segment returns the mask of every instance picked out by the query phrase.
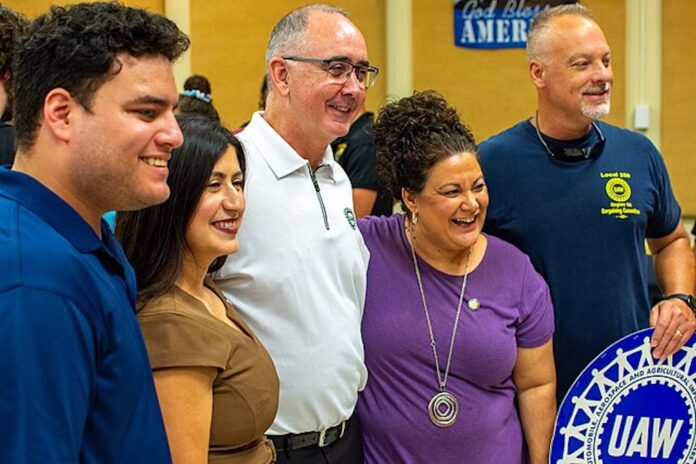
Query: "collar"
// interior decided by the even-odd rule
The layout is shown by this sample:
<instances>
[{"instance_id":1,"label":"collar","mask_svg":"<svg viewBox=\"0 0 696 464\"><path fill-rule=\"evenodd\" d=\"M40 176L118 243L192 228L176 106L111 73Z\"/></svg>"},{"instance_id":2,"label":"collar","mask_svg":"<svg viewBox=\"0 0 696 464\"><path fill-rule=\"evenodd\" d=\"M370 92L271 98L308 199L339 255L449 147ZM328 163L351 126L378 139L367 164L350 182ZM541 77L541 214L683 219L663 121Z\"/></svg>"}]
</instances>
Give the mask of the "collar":
<instances>
[{"instance_id":1,"label":"collar","mask_svg":"<svg viewBox=\"0 0 696 464\"><path fill-rule=\"evenodd\" d=\"M262 116L264 112L255 112L250 122L239 135L246 142L255 145L261 156L269 166L277 178L282 178L309 165L308 161L300 156L270 125ZM330 167L325 173L334 181L335 163L330 145L326 146L322 164Z\"/></svg>"},{"instance_id":2,"label":"collar","mask_svg":"<svg viewBox=\"0 0 696 464\"><path fill-rule=\"evenodd\" d=\"M588 132L577 139L557 139L546 134L541 131L539 131L543 136L546 141L550 141L554 146L567 147L583 147L599 139L597 132L599 130L605 138L604 132L600 126L603 122L596 120L590 124ZM533 118L529 118L522 121L527 125L526 129L529 134L533 135L535 139L538 139L536 132L537 130L535 126L532 122ZM597 126L597 129L593 128L593 125Z\"/></svg>"},{"instance_id":3,"label":"collar","mask_svg":"<svg viewBox=\"0 0 696 464\"><path fill-rule=\"evenodd\" d=\"M0 167L0 195L12 199L34 213L47 223L67 240L76 249L83 253L90 253L102 248L111 246L113 240L110 231L103 220L101 226L104 242L96 235L88 223L69 205L62 199L31 176L16 171L12 171L7 167Z\"/></svg>"}]
</instances>

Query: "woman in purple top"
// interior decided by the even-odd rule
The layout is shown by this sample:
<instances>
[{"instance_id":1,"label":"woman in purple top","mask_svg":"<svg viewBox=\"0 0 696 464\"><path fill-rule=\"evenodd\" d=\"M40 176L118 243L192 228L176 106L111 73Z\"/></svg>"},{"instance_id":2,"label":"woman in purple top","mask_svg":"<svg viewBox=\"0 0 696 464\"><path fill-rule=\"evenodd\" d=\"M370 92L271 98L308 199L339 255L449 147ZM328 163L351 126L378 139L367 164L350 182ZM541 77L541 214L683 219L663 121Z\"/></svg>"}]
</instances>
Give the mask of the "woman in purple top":
<instances>
[{"instance_id":1,"label":"woman in purple top","mask_svg":"<svg viewBox=\"0 0 696 464\"><path fill-rule=\"evenodd\" d=\"M552 353L553 313L548 288L526 255L504 241L481 233L489 199L472 134L440 95L425 91L383 107L373 130L377 144L380 171L395 198L401 203L406 214L360 220L359 225L371 253L365 309L362 328L369 380L359 399L358 410L363 427L366 463L546 463L555 414L555 372Z\"/></svg>"}]
</instances>

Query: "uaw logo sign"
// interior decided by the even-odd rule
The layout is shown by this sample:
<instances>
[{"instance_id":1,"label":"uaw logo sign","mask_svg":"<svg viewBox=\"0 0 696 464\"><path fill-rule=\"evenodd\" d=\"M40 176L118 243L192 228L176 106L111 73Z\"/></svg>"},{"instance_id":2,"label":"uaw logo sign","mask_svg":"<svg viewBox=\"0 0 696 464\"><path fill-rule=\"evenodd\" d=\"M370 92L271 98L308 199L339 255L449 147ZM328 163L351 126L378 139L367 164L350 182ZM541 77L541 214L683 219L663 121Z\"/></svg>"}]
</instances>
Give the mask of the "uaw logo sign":
<instances>
[{"instance_id":1,"label":"uaw logo sign","mask_svg":"<svg viewBox=\"0 0 696 464\"><path fill-rule=\"evenodd\" d=\"M694 436L696 406L696 336L692 338L682 349L661 363L652 357L650 343L653 329L646 329L625 337L604 351L584 370L566 396L559 410L552 442L550 463L555 464L602 464L657 463L696 464L696 441Z\"/></svg>"}]
</instances>

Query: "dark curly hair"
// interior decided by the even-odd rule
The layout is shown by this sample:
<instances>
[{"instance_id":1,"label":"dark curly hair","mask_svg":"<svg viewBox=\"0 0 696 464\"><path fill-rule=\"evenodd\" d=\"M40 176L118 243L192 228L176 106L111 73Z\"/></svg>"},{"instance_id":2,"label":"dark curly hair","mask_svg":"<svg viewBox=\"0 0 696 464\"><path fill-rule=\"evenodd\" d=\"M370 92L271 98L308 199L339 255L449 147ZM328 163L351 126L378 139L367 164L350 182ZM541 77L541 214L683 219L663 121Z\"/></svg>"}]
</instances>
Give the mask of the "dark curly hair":
<instances>
[{"instance_id":1,"label":"dark curly hair","mask_svg":"<svg viewBox=\"0 0 696 464\"><path fill-rule=\"evenodd\" d=\"M423 189L431 168L441 160L462 152L471 153L478 157L478 149L474 138L468 126L461 122L456 110L448 105L444 97L433 91L422 91L388 104L381 108L371 131L374 137L377 148L378 172L387 185L392 195L406 211L402 195L402 188L414 193L420 193Z\"/></svg>"},{"instance_id":2,"label":"dark curly hair","mask_svg":"<svg viewBox=\"0 0 696 464\"><path fill-rule=\"evenodd\" d=\"M225 152L231 147L235 149L242 174L246 168L244 148L231 132L215 121L201 115L179 114L177 120L184 136L183 145L173 150L169 166L170 172L167 181L171 191L169 199L164 203L136 211L118 212L116 223L116 234L123 246L126 256L136 272L138 287L138 310L153 298L166 294L172 289L182 270L183 257L188 245L185 238L186 230L209 180L215 165ZM216 259L209 268L209 273L218 270L225 263L226 255Z\"/></svg>"},{"instance_id":3,"label":"dark curly hair","mask_svg":"<svg viewBox=\"0 0 696 464\"><path fill-rule=\"evenodd\" d=\"M18 45L16 52L15 73L15 125L18 147L25 150L30 149L35 140L45 97L54 88L64 88L89 112L94 95L101 86L121 70L122 65L117 55L123 53L136 57L149 56L162 56L173 62L189 47L190 40L172 21L160 15L150 13L144 10L124 6L118 3L95 2L77 4L65 7L53 6L49 12L36 18L31 24L28 32Z\"/></svg>"},{"instance_id":4,"label":"dark curly hair","mask_svg":"<svg viewBox=\"0 0 696 464\"><path fill-rule=\"evenodd\" d=\"M11 121L13 112L13 104L12 87L13 79L12 68L14 60L14 50L15 46L28 27L28 20L22 15L4 6L0 5L0 76L6 76L7 78L4 82L4 89L7 96L7 100L6 105L0 117L0 122Z\"/></svg>"},{"instance_id":5,"label":"dark curly hair","mask_svg":"<svg viewBox=\"0 0 696 464\"><path fill-rule=\"evenodd\" d=\"M212 119L219 122L220 121L219 114L212 103L212 100L206 102L203 98L203 95L198 96L192 95L180 94L177 104L177 113L184 114L198 114ZM211 93L211 86L209 80L205 77L201 75L192 75L185 80L184 85L184 91L197 91L206 96L210 99Z\"/></svg>"}]
</instances>

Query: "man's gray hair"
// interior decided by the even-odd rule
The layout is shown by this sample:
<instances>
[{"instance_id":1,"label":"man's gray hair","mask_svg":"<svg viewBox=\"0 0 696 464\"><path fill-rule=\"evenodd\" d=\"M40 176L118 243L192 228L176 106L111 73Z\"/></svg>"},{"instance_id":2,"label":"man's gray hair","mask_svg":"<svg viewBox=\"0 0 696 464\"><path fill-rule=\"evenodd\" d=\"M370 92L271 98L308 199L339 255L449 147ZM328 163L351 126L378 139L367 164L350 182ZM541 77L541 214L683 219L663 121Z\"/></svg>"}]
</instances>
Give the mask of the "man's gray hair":
<instances>
[{"instance_id":1,"label":"man's gray hair","mask_svg":"<svg viewBox=\"0 0 696 464\"><path fill-rule=\"evenodd\" d=\"M347 11L337 7L325 4L311 4L299 8L292 11L279 20L272 30L265 54L265 64L267 70L269 62L273 57L287 54L292 50L302 46L305 42L308 23L309 13L318 12L330 14L339 14L347 18L351 17Z\"/></svg>"},{"instance_id":2,"label":"man's gray hair","mask_svg":"<svg viewBox=\"0 0 696 464\"><path fill-rule=\"evenodd\" d=\"M566 15L572 15L585 17L594 21L591 10L584 6L577 3L572 4L563 4L540 12L533 20L527 36L527 41L526 50L528 60L536 60L540 59L540 47L543 40L543 35L550 28L550 23L554 18Z\"/></svg>"}]
</instances>

